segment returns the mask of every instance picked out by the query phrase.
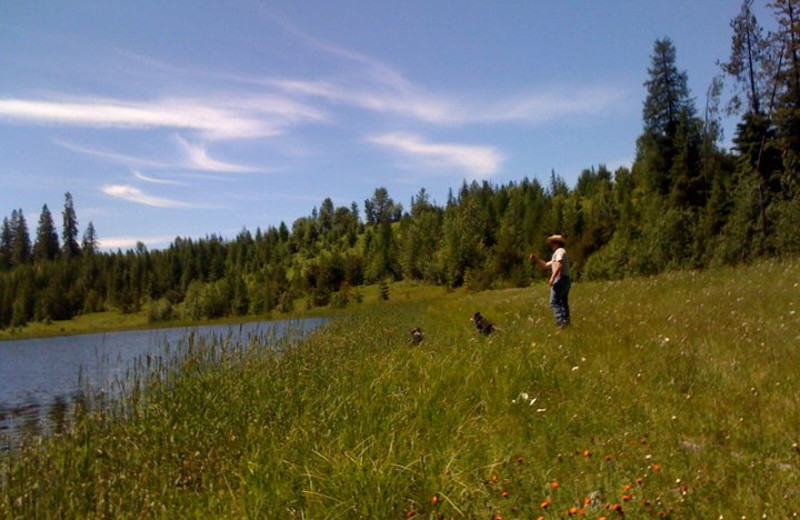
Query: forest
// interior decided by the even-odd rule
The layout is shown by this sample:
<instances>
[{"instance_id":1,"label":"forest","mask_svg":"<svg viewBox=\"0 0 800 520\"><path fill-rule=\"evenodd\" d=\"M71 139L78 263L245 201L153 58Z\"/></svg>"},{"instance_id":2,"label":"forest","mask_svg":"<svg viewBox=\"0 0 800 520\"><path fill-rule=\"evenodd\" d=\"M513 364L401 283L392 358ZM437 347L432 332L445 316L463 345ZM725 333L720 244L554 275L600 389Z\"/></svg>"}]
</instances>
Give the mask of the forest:
<instances>
[{"instance_id":1,"label":"forest","mask_svg":"<svg viewBox=\"0 0 800 520\"><path fill-rule=\"evenodd\" d=\"M776 0L768 4L776 29L767 33L752 12L752 0L745 0L738 16L731 21L731 52L699 104L688 89L688 73L679 68L675 44L667 37L655 41L648 66L640 134L633 166L610 171L603 165L586 167L572 187L553 171L546 183L527 178L501 185L474 181L451 191L443 207L434 203L423 187L406 208L392 199L386 187L379 187L360 205L336 207L328 197L306 217L251 232L245 228L235 237L176 238L167 248L151 251L142 243L127 251L101 252L93 222L81 233L72 194L66 193L60 235L50 209L44 204L33 235L20 208L3 219L0 241L0 328L24 326L28 322L70 319L80 314L113 309L131 313L147 309L151 321L210 318L290 311L301 298L307 306L345 306L360 297L360 285L406 280L479 290L528 285L535 274L526 257L530 250L545 255L544 237L553 233L563 233L577 279L611 279L750 262L760 258L793 256L800 253L800 26L797 0ZM722 116L735 114L737 121L730 151L723 148Z\"/></svg>"}]
</instances>

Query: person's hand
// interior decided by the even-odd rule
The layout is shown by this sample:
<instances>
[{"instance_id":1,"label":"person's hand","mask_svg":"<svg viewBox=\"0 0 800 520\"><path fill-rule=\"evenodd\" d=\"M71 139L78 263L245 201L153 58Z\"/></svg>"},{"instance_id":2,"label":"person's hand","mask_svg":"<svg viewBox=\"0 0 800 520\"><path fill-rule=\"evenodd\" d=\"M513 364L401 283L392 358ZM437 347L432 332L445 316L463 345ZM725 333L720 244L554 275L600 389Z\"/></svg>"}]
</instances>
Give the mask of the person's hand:
<instances>
[{"instance_id":1,"label":"person's hand","mask_svg":"<svg viewBox=\"0 0 800 520\"><path fill-rule=\"evenodd\" d=\"M538 256L534 253L530 253L529 256L529 260L534 263L538 263L539 261L539 260Z\"/></svg>"}]
</instances>

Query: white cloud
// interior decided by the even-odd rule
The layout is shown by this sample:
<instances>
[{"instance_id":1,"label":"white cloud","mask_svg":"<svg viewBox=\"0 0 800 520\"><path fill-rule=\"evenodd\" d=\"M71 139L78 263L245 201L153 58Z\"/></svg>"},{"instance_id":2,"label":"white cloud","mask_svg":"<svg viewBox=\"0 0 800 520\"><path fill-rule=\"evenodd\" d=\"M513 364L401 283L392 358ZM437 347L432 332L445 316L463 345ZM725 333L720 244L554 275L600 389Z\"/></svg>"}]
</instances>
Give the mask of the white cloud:
<instances>
[{"instance_id":1,"label":"white cloud","mask_svg":"<svg viewBox=\"0 0 800 520\"><path fill-rule=\"evenodd\" d=\"M148 159L144 159L122 154L83 147L65 141L55 140L56 144L66 149L76 152L109 160L113 162L124 164L132 168L142 167L147 168L165 169L174 167L174 164L168 162Z\"/></svg>"},{"instance_id":2,"label":"white cloud","mask_svg":"<svg viewBox=\"0 0 800 520\"><path fill-rule=\"evenodd\" d=\"M626 95L622 89L606 87L565 87L560 89L522 95L500 103L495 103L478 109L474 111L476 119L490 121L515 121L533 123L540 123L560 120L565 117L597 115L621 105Z\"/></svg>"},{"instance_id":3,"label":"white cloud","mask_svg":"<svg viewBox=\"0 0 800 520\"><path fill-rule=\"evenodd\" d=\"M88 155L98 157L126 165L131 168L147 168L163 170L179 170L183 169L204 171L237 173L263 171L265 169L216 160L208 155L205 146L192 144L180 136L176 136L176 140L182 153L183 157L170 161L140 158L118 153L93 149L72 144L64 141L56 140L55 143L69 150ZM140 179L150 182L158 182L154 178L139 177L140 173L134 172ZM159 181L165 185L171 181Z\"/></svg>"},{"instance_id":4,"label":"white cloud","mask_svg":"<svg viewBox=\"0 0 800 520\"><path fill-rule=\"evenodd\" d=\"M146 102L100 99L82 99L70 101L54 100L0 99L0 118L21 122L103 128L107 127L136 129L167 128L196 131L208 139L240 139L276 136L281 133L283 126L306 120L324 120L321 112L291 100L274 97L254 97L256 98L230 100L182 98L169 98Z\"/></svg>"},{"instance_id":5,"label":"white cloud","mask_svg":"<svg viewBox=\"0 0 800 520\"><path fill-rule=\"evenodd\" d=\"M421 137L411 134L398 132L372 136L367 139L371 142L389 148L420 160L429 165L436 167L457 168L466 170L476 177L481 178L490 176L496 172L504 159L504 155L491 146L479 146L450 143L432 143L424 141Z\"/></svg>"},{"instance_id":6,"label":"white cloud","mask_svg":"<svg viewBox=\"0 0 800 520\"><path fill-rule=\"evenodd\" d=\"M450 93L435 93L419 87L390 66L369 56L324 41L306 34L290 23L272 16L286 30L313 48L354 64L357 68L356 80L338 82L280 79L264 82L282 90L290 96L311 96L380 113L398 114L428 123L447 125L500 122L516 122L537 124L574 116L595 115L628 102L623 88L597 86L557 87L538 92L530 92L513 95L499 94L502 100L488 96L472 99Z\"/></svg>"},{"instance_id":7,"label":"white cloud","mask_svg":"<svg viewBox=\"0 0 800 520\"><path fill-rule=\"evenodd\" d=\"M239 173L260 171L259 169L247 166L230 163L214 159L208 156L205 146L201 145L194 145L179 136L175 137L185 155L185 160L184 167L191 169L206 171Z\"/></svg>"},{"instance_id":8,"label":"white cloud","mask_svg":"<svg viewBox=\"0 0 800 520\"><path fill-rule=\"evenodd\" d=\"M138 179L147 182L156 184L171 185L183 185L184 183L177 181L165 179L161 179L147 176L138 171L133 171L134 176Z\"/></svg>"},{"instance_id":9,"label":"white cloud","mask_svg":"<svg viewBox=\"0 0 800 520\"><path fill-rule=\"evenodd\" d=\"M199 206L171 199L149 195L135 187L127 185L107 185L102 188L102 192L109 196L138 204L155 207L164 208L198 208Z\"/></svg>"},{"instance_id":10,"label":"white cloud","mask_svg":"<svg viewBox=\"0 0 800 520\"><path fill-rule=\"evenodd\" d=\"M122 250L134 248L140 242L149 247L162 246L171 243L176 237L169 235L158 235L154 236L124 236L101 238L98 239L98 246L103 249L109 250L124 249Z\"/></svg>"}]
</instances>

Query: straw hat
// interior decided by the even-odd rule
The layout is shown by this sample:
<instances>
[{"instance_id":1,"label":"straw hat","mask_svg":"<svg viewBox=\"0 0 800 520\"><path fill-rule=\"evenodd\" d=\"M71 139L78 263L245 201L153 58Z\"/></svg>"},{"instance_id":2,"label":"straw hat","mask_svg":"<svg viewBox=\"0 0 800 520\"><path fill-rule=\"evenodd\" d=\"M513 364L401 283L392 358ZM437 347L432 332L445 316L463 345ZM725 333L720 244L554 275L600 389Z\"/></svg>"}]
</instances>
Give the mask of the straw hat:
<instances>
[{"instance_id":1,"label":"straw hat","mask_svg":"<svg viewBox=\"0 0 800 520\"><path fill-rule=\"evenodd\" d=\"M548 244L553 243L557 243L563 246L567 245L566 244L565 238L561 235L559 234L555 234L550 236L546 239L546 243Z\"/></svg>"}]
</instances>

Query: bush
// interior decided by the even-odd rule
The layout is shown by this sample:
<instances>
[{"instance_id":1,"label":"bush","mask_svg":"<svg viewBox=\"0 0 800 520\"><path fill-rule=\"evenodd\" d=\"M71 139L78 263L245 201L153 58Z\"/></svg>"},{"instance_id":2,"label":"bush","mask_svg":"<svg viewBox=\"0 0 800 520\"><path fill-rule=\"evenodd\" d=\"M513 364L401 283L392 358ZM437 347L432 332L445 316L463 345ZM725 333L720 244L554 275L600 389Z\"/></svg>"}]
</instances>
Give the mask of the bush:
<instances>
[{"instance_id":1,"label":"bush","mask_svg":"<svg viewBox=\"0 0 800 520\"><path fill-rule=\"evenodd\" d=\"M152 302L149 310L148 317L149 322L153 323L167 321L174 319L176 317L176 313L172 305L167 298L160 298L158 301Z\"/></svg>"}]
</instances>

